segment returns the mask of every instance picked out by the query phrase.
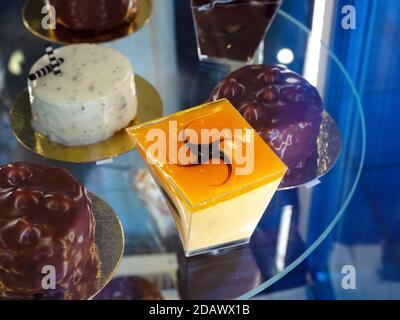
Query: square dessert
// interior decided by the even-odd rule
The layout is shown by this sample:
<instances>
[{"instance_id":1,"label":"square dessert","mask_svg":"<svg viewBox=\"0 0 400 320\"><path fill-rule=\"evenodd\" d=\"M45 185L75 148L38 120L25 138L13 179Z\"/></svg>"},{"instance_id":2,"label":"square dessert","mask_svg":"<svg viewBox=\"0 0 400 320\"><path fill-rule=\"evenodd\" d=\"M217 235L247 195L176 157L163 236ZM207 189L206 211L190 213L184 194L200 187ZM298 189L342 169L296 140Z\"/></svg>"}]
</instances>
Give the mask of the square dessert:
<instances>
[{"instance_id":1,"label":"square dessert","mask_svg":"<svg viewBox=\"0 0 400 320\"><path fill-rule=\"evenodd\" d=\"M197 254L223 246L230 246L248 242L263 213L287 170L286 166L232 105L228 100L223 99L192 108L149 122L127 129L165 197L169 206L187 256Z\"/></svg>"},{"instance_id":2,"label":"square dessert","mask_svg":"<svg viewBox=\"0 0 400 320\"><path fill-rule=\"evenodd\" d=\"M229 0L225 1L213 0L192 0L191 3L194 22L196 32L199 56L200 60L209 60L214 61L225 60L250 63L253 58L276 14L282 2L281 0Z\"/></svg>"}]
</instances>

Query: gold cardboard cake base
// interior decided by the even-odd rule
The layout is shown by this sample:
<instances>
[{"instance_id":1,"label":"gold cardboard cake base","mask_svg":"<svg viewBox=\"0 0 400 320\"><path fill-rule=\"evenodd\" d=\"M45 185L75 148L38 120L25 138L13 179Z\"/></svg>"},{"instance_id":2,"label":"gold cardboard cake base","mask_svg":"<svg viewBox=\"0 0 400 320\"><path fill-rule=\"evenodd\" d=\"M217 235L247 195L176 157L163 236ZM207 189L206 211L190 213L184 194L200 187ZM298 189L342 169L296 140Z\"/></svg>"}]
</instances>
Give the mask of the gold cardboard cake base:
<instances>
[{"instance_id":1,"label":"gold cardboard cake base","mask_svg":"<svg viewBox=\"0 0 400 320\"><path fill-rule=\"evenodd\" d=\"M42 20L45 15L41 12L44 5L44 0L27 0L22 11L22 19L25 26L31 33L38 37L51 42L61 44L86 43L99 43L111 41L125 37L136 32L144 26L148 21L152 12L152 0L140 0L139 7L139 11L134 13L124 22L120 25L112 29L101 32L97 32L76 30L69 29L57 22L55 30L42 28Z\"/></svg>"},{"instance_id":2,"label":"gold cardboard cake base","mask_svg":"<svg viewBox=\"0 0 400 320\"><path fill-rule=\"evenodd\" d=\"M93 297L105 287L112 278L115 273L123 255L124 245L124 235L121 223L114 211L105 201L91 193L89 195L92 201L94 218L96 222L95 237L95 242L97 249L98 257L100 262L99 267L99 271L97 275L93 292L90 292L87 297L82 297L82 299L88 299Z\"/></svg>"},{"instance_id":3,"label":"gold cardboard cake base","mask_svg":"<svg viewBox=\"0 0 400 320\"><path fill-rule=\"evenodd\" d=\"M33 130L31 123L31 108L28 91L26 88L17 99L10 112L12 130L17 140L25 147L31 151L50 159L74 163L78 163L93 162L112 158L134 149L133 141L123 129L108 140L94 144L84 146L70 147L57 143L51 141L46 137ZM136 117L127 127L151 120L162 116L163 108L161 98L155 88L142 77L135 75L135 79L138 102L138 113Z\"/></svg>"},{"instance_id":4,"label":"gold cardboard cake base","mask_svg":"<svg viewBox=\"0 0 400 320\"><path fill-rule=\"evenodd\" d=\"M95 250L94 255L85 268L82 280L65 291L60 291L52 295L44 297L38 295L22 297L20 296L13 296L12 292L3 294L0 292L1 299L5 299L48 300L87 300L91 299L103 289L110 281L115 273L123 255L124 245L124 235L121 223L111 207L100 198L89 192L89 196L92 202L93 213L96 224L95 233Z\"/></svg>"}]
</instances>

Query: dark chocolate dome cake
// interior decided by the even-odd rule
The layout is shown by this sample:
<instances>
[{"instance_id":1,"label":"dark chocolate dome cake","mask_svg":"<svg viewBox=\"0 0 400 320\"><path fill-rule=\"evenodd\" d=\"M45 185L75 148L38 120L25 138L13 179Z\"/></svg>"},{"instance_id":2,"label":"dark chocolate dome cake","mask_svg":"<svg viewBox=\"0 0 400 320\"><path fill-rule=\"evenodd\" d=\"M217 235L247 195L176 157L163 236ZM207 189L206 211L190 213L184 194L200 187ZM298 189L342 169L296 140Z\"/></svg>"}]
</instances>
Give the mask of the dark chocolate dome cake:
<instances>
[{"instance_id":1,"label":"dark chocolate dome cake","mask_svg":"<svg viewBox=\"0 0 400 320\"><path fill-rule=\"evenodd\" d=\"M316 143L322 119L323 107L322 100L316 88L298 74L283 66L251 65L237 70L230 74L215 87L211 95L211 100L227 98L268 144L289 168L287 176L293 171L304 167L308 159L316 153Z\"/></svg>"},{"instance_id":2,"label":"dark chocolate dome cake","mask_svg":"<svg viewBox=\"0 0 400 320\"><path fill-rule=\"evenodd\" d=\"M94 239L95 223L92 211L92 205L85 188L63 169L36 164L19 162L0 166L0 297L19 297L23 298L51 296L66 290L80 281L84 273L87 263L94 257L95 251ZM46 274L46 266L51 266L55 272L55 289L44 286L42 282Z\"/></svg>"}]
</instances>

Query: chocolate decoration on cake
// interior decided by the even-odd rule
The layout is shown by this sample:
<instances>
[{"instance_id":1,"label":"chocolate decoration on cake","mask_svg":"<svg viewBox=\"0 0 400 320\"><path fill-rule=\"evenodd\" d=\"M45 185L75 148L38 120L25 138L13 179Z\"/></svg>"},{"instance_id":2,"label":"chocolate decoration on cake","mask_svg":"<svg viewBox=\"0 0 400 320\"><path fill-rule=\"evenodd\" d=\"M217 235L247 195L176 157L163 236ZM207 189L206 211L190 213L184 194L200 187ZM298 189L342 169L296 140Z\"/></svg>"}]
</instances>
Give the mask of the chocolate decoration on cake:
<instances>
[{"instance_id":1,"label":"chocolate decoration on cake","mask_svg":"<svg viewBox=\"0 0 400 320\"><path fill-rule=\"evenodd\" d=\"M193 162L185 165L181 164L176 164L177 166L184 167L191 167L201 165L207 163L212 159L218 159L222 161L226 165L228 169L228 173L226 178L220 185L225 184L230 178L232 174L232 165L230 161L223 151L220 148L220 144L226 140L224 138L214 141L208 144L196 144L190 143L188 139L185 134L185 130L189 127L189 123L183 130L184 141L184 145L187 146L190 151L197 159Z\"/></svg>"},{"instance_id":2,"label":"chocolate decoration on cake","mask_svg":"<svg viewBox=\"0 0 400 320\"><path fill-rule=\"evenodd\" d=\"M40 78L45 76L54 70L50 64L42 68L30 74L29 74L28 78L30 81L34 81ZM58 59L60 65L65 61L63 60L65 59L62 58Z\"/></svg>"},{"instance_id":3,"label":"chocolate decoration on cake","mask_svg":"<svg viewBox=\"0 0 400 320\"><path fill-rule=\"evenodd\" d=\"M50 43L46 43L45 47L45 51L49 59L52 70L55 75L58 76L62 75L62 73L60 69L60 65L59 60L58 60Z\"/></svg>"},{"instance_id":4,"label":"chocolate decoration on cake","mask_svg":"<svg viewBox=\"0 0 400 320\"><path fill-rule=\"evenodd\" d=\"M125 21L131 15L138 10L139 4L139 0L56 0L45 0L51 5L55 7L58 22L68 28L76 30L87 30L99 32L114 28Z\"/></svg>"},{"instance_id":5,"label":"chocolate decoration on cake","mask_svg":"<svg viewBox=\"0 0 400 320\"><path fill-rule=\"evenodd\" d=\"M237 61L250 62L263 39L267 30L271 23L281 3L281 0L192 0L192 7L200 55L208 58L227 59Z\"/></svg>"},{"instance_id":6,"label":"chocolate decoration on cake","mask_svg":"<svg viewBox=\"0 0 400 320\"><path fill-rule=\"evenodd\" d=\"M164 300L158 288L154 284L147 280L141 277L135 276L125 276L114 278L93 300Z\"/></svg>"},{"instance_id":7,"label":"chocolate decoration on cake","mask_svg":"<svg viewBox=\"0 0 400 320\"><path fill-rule=\"evenodd\" d=\"M250 65L233 72L217 85L210 96L212 100L227 98L268 144L289 168L287 176L294 170L304 167L307 161L315 152L317 139L322 119L323 106L321 97L316 89L298 74L283 66Z\"/></svg>"},{"instance_id":8,"label":"chocolate decoration on cake","mask_svg":"<svg viewBox=\"0 0 400 320\"><path fill-rule=\"evenodd\" d=\"M14 162L0 167L0 297L39 298L44 298L59 294L79 283L85 271L87 263L93 259L95 255L94 235L95 223L92 212L92 205L85 188L63 169L25 162ZM55 271L56 289L43 289L42 280L46 274L42 273L44 266L53 266Z\"/></svg>"}]
</instances>

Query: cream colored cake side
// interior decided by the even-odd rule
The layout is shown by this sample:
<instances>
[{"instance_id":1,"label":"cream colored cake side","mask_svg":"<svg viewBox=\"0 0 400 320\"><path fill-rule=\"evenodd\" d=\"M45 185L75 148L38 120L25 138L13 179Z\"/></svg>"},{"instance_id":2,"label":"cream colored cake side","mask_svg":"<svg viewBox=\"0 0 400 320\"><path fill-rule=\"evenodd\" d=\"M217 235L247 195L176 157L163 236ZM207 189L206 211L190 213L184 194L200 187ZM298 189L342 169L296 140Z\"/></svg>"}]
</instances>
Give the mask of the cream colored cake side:
<instances>
[{"instance_id":1,"label":"cream colored cake side","mask_svg":"<svg viewBox=\"0 0 400 320\"><path fill-rule=\"evenodd\" d=\"M186 251L194 251L227 243L250 238L281 181L281 178L270 183L240 195L227 201L222 202L204 210L196 212L192 215L188 241L184 245Z\"/></svg>"},{"instance_id":2,"label":"cream colored cake side","mask_svg":"<svg viewBox=\"0 0 400 320\"><path fill-rule=\"evenodd\" d=\"M86 145L106 140L123 128L124 128L135 118L137 111L137 99L134 90L133 76L129 86L121 86L120 91L102 98L101 102L91 102L84 104L73 104L69 105L65 104L52 104L35 97L31 101L32 119L31 123L34 129L38 132L46 136L51 140L69 146ZM68 112L65 111L68 106Z\"/></svg>"},{"instance_id":3,"label":"cream colored cake side","mask_svg":"<svg viewBox=\"0 0 400 320\"><path fill-rule=\"evenodd\" d=\"M198 211L194 211L184 203L169 184L166 184L159 172L150 166L150 171L158 182L171 212L174 222L179 234L184 248L186 252L191 252L217 246L222 244L250 238L278 187L281 182L282 177L228 200L216 204ZM168 194L173 195L171 198Z\"/></svg>"}]
</instances>

